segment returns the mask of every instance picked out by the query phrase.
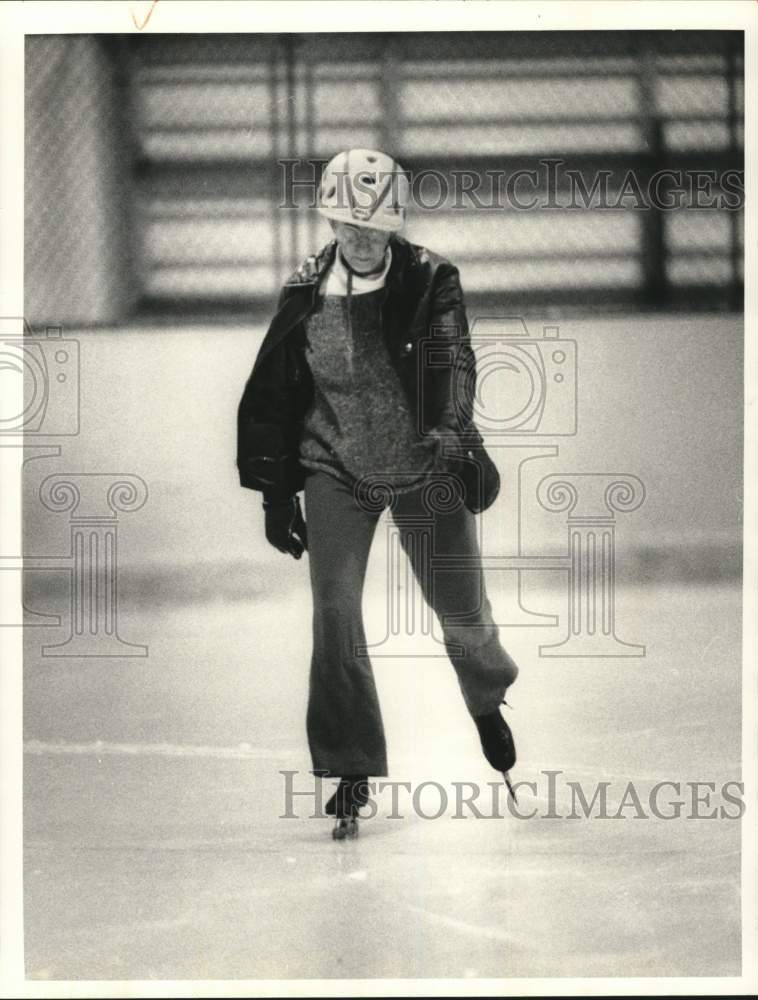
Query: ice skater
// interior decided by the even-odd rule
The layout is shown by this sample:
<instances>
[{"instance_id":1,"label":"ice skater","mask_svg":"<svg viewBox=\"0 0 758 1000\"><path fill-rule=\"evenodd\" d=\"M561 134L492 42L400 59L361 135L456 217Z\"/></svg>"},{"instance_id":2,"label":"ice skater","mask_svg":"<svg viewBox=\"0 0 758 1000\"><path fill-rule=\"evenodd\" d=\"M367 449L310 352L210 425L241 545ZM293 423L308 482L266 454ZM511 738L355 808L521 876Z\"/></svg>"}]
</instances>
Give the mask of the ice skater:
<instances>
[{"instance_id":1,"label":"ice skater","mask_svg":"<svg viewBox=\"0 0 758 1000\"><path fill-rule=\"evenodd\" d=\"M394 159L379 151L354 149L336 155L325 168L320 184L318 211L329 220L335 237L319 253L306 259L284 286L239 405L237 462L241 486L262 492L266 539L279 550L298 558L308 551L313 605L313 640L306 730L314 774L341 779L326 809L335 819L335 839L357 835L359 809L367 800L367 778L388 774L384 729L362 621L362 593L369 552L380 515L385 508L402 527L401 542L425 598L440 621L446 648L489 764L508 778L517 757L511 731L499 708L519 669L500 643L481 571L475 516L495 499L500 481L472 417L476 374L458 271L451 262L401 237L410 198L408 179ZM428 550L412 527L413 515L433 516L433 555L467 557L460 572L430 572ZM449 483L457 484L459 502L449 502ZM433 335L435 350L427 357L422 345ZM307 528L298 496L303 491Z\"/></svg>"}]
</instances>

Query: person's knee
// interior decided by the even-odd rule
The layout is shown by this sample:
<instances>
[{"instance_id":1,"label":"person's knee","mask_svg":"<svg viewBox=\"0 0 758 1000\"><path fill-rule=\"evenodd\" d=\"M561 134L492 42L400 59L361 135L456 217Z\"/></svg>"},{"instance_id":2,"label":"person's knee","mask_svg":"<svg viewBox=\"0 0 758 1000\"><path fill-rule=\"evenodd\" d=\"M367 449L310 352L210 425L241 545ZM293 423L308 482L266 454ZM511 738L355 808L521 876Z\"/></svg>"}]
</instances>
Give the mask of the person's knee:
<instances>
[{"instance_id":1,"label":"person's knee","mask_svg":"<svg viewBox=\"0 0 758 1000\"><path fill-rule=\"evenodd\" d=\"M359 588L343 578L336 577L323 580L314 594L314 612L318 619L330 621L337 623L346 619L352 619L361 612L361 599Z\"/></svg>"}]
</instances>

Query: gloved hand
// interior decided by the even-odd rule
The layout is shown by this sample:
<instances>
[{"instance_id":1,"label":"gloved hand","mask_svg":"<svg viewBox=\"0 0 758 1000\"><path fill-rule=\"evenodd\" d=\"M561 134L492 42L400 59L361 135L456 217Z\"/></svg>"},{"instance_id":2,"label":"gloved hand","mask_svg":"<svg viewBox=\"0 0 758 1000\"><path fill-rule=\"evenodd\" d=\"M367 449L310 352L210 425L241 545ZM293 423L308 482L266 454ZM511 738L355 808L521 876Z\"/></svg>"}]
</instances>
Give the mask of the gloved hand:
<instances>
[{"instance_id":1,"label":"gloved hand","mask_svg":"<svg viewBox=\"0 0 758 1000\"><path fill-rule=\"evenodd\" d=\"M265 522L265 534L269 543L285 554L291 554L294 558L299 559L307 548L307 536L306 525L301 510L298 495L282 500L264 500Z\"/></svg>"},{"instance_id":2,"label":"gloved hand","mask_svg":"<svg viewBox=\"0 0 758 1000\"><path fill-rule=\"evenodd\" d=\"M463 483L465 491L464 500L465 506L475 514L485 511L493 504L499 494L501 483L498 470L488 453L480 436L479 443L463 441L457 431L449 427L439 426L430 429L426 435L432 446L438 448L438 455L445 454L444 447L450 456L449 468L459 476Z\"/></svg>"}]
</instances>

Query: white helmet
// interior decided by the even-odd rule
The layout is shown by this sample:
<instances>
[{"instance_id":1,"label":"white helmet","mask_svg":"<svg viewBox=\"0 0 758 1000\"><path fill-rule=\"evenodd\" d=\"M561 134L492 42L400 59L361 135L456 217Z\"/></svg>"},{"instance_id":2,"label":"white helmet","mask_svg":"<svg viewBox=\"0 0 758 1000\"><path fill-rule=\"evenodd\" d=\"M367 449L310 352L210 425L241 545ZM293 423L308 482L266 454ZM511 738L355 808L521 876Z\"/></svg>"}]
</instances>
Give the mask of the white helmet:
<instances>
[{"instance_id":1,"label":"white helmet","mask_svg":"<svg viewBox=\"0 0 758 1000\"><path fill-rule=\"evenodd\" d=\"M392 232L399 231L404 225L410 190L408 179L400 166L388 154L368 149L352 149L335 155L326 166L321 179L318 212L330 220Z\"/></svg>"}]
</instances>

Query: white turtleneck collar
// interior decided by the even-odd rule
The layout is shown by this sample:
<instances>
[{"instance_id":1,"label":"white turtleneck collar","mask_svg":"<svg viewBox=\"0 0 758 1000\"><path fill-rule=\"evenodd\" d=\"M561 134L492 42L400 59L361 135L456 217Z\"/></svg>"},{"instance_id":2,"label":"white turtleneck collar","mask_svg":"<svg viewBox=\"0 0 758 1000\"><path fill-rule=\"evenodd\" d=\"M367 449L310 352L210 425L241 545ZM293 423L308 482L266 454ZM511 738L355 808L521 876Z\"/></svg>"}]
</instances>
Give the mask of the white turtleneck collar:
<instances>
[{"instance_id":1,"label":"white turtleneck collar","mask_svg":"<svg viewBox=\"0 0 758 1000\"><path fill-rule=\"evenodd\" d=\"M338 247L334 260L325 282L322 287L324 295L346 296L348 289L348 271ZM380 272L364 277L352 272L351 295L356 295L374 291L383 287L392 261L391 248L388 244L385 254L384 267Z\"/></svg>"}]
</instances>

